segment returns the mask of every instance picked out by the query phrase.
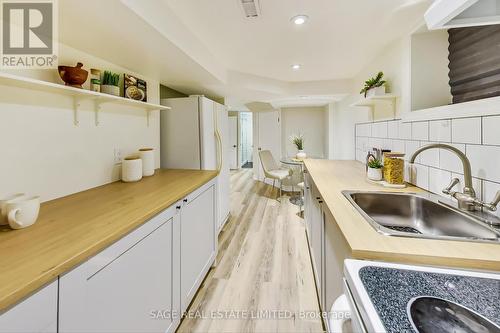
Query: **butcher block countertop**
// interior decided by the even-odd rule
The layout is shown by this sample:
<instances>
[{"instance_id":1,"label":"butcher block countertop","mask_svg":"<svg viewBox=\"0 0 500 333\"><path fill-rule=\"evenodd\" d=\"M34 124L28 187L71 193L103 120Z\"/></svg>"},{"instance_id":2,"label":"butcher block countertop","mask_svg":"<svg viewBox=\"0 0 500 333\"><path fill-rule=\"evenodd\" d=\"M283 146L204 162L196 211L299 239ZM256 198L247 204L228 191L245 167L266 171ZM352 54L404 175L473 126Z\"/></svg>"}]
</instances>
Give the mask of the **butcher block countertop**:
<instances>
[{"instance_id":1,"label":"butcher block countertop","mask_svg":"<svg viewBox=\"0 0 500 333\"><path fill-rule=\"evenodd\" d=\"M140 182L134 183L116 182L48 202L42 204L40 214L37 223L30 227L20 230L12 230L5 226L0 226L0 312L13 305L52 280L96 254L190 193L217 176L217 171L181 170L157 170L155 176L143 178Z\"/></svg>"},{"instance_id":2,"label":"butcher block countertop","mask_svg":"<svg viewBox=\"0 0 500 333\"><path fill-rule=\"evenodd\" d=\"M368 182L365 177L365 167L362 163L354 161L340 161L307 159L305 165L325 204L335 220L350 248L352 258L441 266L447 266L483 270L500 271L500 244L442 240L421 239L404 237L385 236L377 232L342 194L344 190L403 192L420 192L424 191L415 187L408 187L404 189L387 188Z\"/></svg>"}]
</instances>

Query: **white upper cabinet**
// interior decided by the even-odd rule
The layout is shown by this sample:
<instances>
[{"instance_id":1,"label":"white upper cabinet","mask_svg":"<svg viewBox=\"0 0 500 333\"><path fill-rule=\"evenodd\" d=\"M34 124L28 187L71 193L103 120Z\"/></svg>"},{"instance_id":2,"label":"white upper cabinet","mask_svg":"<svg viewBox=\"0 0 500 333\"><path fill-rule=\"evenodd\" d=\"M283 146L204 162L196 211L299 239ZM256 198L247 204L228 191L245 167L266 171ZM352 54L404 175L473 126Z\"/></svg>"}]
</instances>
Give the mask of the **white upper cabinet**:
<instances>
[{"instance_id":1,"label":"white upper cabinet","mask_svg":"<svg viewBox=\"0 0 500 333\"><path fill-rule=\"evenodd\" d=\"M58 282L56 280L5 312L0 314L0 333L24 333L28 332L33 333L57 333L57 296Z\"/></svg>"},{"instance_id":2,"label":"white upper cabinet","mask_svg":"<svg viewBox=\"0 0 500 333\"><path fill-rule=\"evenodd\" d=\"M498 24L500 23L500 0L436 0L425 14L425 18L428 28L432 30L437 29L443 29Z\"/></svg>"}]
</instances>

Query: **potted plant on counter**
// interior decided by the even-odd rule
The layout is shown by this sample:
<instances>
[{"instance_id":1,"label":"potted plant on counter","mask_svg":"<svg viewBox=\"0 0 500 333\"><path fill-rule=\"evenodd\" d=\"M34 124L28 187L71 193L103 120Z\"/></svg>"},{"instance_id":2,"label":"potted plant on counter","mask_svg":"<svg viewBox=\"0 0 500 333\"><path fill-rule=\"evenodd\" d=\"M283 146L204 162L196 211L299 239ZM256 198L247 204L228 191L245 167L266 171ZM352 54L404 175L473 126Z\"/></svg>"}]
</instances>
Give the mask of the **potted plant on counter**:
<instances>
[{"instance_id":1,"label":"potted plant on counter","mask_svg":"<svg viewBox=\"0 0 500 333\"><path fill-rule=\"evenodd\" d=\"M382 163L379 159L373 158L368 161L368 166L367 175L368 179L376 181L381 181L382 179L382 171L383 165Z\"/></svg>"},{"instance_id":2,"label":"potted plant on counter","mask_svg":"<svg viewBox=\"0 0 500 333\"><path fill-rule=\"evenodd\" d=\"M291 137L291 141L296 147L298 151L297 155L296 153L296 158L300 160L306 159L307 155L304 151L304 139L302 134L298 134L300 135L295 135Z\"/></svg>"},{"instance_id":3,"label":"potted plant on counter","mask_svg":"<svg viewBox=\"0 0 500 333\"><path fill-rule=\"evenodd\" d=\"M360 92L360 94L364 94L365 99L366 98L368 97L384 95L386 92L385 86L387 81L383 80L384 73L381 70L376 76L369 79L369 80L365 81L365 84L363 88Z\"/></svg>"},{"instance_id":4,"label":"potted plant on counter","mask_svg":"<svg viewBox=\"0 0 500 333\"><path fill-rule=\"evenodd\" d=\"M104 93L116 96L120 96L120 92L119 83L120 75L118 74L113 73L109 71L105 71L103 75L101 88L101 92Z\"/></svg>"}]
</instances>

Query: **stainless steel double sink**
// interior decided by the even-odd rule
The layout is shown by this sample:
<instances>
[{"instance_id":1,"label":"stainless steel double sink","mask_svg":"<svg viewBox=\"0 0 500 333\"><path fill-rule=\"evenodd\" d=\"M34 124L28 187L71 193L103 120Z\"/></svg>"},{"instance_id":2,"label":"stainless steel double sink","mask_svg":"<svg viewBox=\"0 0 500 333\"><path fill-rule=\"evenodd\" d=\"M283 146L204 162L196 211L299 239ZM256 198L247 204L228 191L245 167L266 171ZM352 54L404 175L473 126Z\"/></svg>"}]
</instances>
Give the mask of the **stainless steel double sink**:
<instances>
[{"instance_id":1,"label":"stainless steel double sink","mask_svg":"<svg viewBox=\"0 0 500 333\"><path fill-rule=\"evenodd\" d=\"M422 238L470 241L500 242L500 232L486 221L492 221L499 222L500 220L488 214L491 218L485 219L480 215L475 216L452 207L452 205L445 204L430 195L409 193L376 192L342 191L344 195L362 215L371 226L384 235Z\"/></svg>"}]
</instances>

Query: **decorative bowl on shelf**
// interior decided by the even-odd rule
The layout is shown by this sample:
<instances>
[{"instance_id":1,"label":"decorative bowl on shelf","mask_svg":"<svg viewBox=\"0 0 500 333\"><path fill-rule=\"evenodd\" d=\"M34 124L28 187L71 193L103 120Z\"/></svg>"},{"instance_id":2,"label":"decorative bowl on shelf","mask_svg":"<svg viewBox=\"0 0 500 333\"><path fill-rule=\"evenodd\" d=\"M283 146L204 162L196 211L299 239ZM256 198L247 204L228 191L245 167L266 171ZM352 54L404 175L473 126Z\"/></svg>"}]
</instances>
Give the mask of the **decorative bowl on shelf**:
<instances>
[{"instance_id":1,"label":"decorative bowl on shelf","mask_svg":"<svg viewBox=\"0 0 500 333\"><path fill-rule=\"evenodd\" d=\"M88 75L88 71L82 69L83 65L82 63L78 62L76 66L72 67L73 66L58 66L58 71L61 78L65 83L65 85L74 87L79 88L83 88L82 85L87 79Z\"/></svg>"}]
</instances>

